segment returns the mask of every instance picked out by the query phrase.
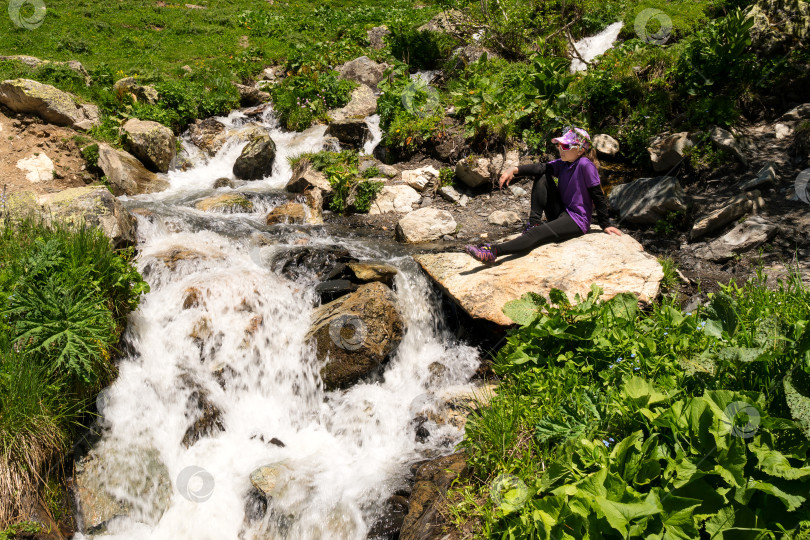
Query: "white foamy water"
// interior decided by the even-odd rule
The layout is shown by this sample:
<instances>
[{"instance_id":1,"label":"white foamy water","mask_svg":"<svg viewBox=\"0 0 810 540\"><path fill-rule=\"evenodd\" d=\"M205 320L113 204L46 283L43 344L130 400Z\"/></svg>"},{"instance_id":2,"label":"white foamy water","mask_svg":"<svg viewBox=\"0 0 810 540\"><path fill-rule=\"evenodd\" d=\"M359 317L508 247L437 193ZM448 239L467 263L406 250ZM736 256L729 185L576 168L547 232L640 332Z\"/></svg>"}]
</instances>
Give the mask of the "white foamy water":
<instances>
[{"instance_id":1,"label":"white foamy water","mask_svg":"<svg viewBox=\"0 0 810 540\"><path fill-rule=\"evenodd\" d=\"M104 491L124 505L95 537L117 539L363 539L381 513L384 501L403 485L409 464L426 457L450 453L463 434L455 428L431 424L428 442L416 443L413 420L417 413L434 404L444 388L466 384L479 362L477 350L456 342L442 326L431 288L410 257L359 240L330 235L328 229L271 229L261 224L269 203L250 214L207 214L190 208L190 202L213 193L213 179L227 176L244 143L231 140L210 160L195 152L196 166L188 171L170 173L171 188L165 192L133 198L126 203L130 209L145 208L139 220L139 268L152 288L130 318L117 380L98 397L102 436L91 452L106 468L97 478ZM311 246L343 246L360 258L382 259L400 269L393 288L406 329L403 340L377 380L358 383L346 391L323 392L315 352L305 338L316 299L311 282L289 280L273 272L267 260L305 240ZM323 142L323 126L300 133L282 133L266 117L264 123L279 148L273 175L235 188L261 200L272 201L291 174L283 156L320 149ZM247 515L251 472L270 463L283 472L284 485L263 514ZM200 396L218 412L218 426L189 446L182 441L199 414ZM235 129L245 122L238 112L222 120ZM266 238L262 248L254 239L259 230ZM85 530L77 539L94 537Z\"/></svg>"},{"instance_id":2,"label":"white foamy water","mask_svg":"<svg viewBox=\"0 0 810 540\"><path fill-rule=\"evenodd\" d=\"M599 33L595 35L584 38L574 43L575 48L585 61L590 62L598 56L604 53L612 47L618 36L623 25L621 21L610 25ZM587 65L574 56L570 68L571 72L583 71L587 70Z\"/></svg>"}]
</instances>

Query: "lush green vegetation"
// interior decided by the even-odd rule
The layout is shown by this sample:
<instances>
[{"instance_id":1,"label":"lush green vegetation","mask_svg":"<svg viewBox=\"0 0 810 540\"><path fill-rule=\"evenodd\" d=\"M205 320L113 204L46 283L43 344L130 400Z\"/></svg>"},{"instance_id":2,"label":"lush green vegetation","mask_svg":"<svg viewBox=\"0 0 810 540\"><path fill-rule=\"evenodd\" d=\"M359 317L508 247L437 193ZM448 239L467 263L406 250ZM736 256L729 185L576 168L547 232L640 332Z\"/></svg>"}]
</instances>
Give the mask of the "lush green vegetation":
<instances>
[{"instance_id":1,"label":"lush green vegetation","mask_svg":"<svg viewBox=\"0 0 810 540\"><path fill-rule=\"evenodd\" d=\"M131 251L113 251L108 240L98 229L68 229L61 226L48 226L30 219L14 223L7 219L0 234L0 388L0 525L16 518L23 499L35 493L40 482L69 446L74 432L84 420L97 392L113 378L114 368L111 359L128 313L137 307L141 293L149 289L131 263Z\"/></svg>"},{"instance_id":2,"label":"lush green vegetation","mask_svg":"<svg viewBox=\"0 0 810 540\"><path fill-rule=\"evenodd\" d=\"M521 326L511 333L495 359L494 370L503 378L492 404L469 417L464 444L473 473L472 483L455 490L453 511L460 523L473 519L481 536L500 538L653 538L740 537L798 536L810 532L810 431L807 422L810 411L810 294L796 277L768 291L763 275L741 286L731 282L694 313L684 313L667 300L642 313L633 294L622 294L603 302L598 288L572 304L561 291L553 290L549 301L535 294L507 304L503 311Z\"/></svg>"},{"instance_id":3,"label":"lush green vegetation","mask_svg":"<svg viewBox=\"0 0 810 540\"><path fill-rule=\"evenodd\" d=\"M322 152L301 154L290 159L290 164L294 168L300 164L301 160L308 160L314 169L324 173L333 189L328 202L330 210L337 213L347 213L351 212L364 213L368 212L375 197L383 187L383 182L369 180L377 169L368 169L362 173L358 173L359 159L356 151L348 151L334 152L324 151Z\"/></svg>"}]
</instances>

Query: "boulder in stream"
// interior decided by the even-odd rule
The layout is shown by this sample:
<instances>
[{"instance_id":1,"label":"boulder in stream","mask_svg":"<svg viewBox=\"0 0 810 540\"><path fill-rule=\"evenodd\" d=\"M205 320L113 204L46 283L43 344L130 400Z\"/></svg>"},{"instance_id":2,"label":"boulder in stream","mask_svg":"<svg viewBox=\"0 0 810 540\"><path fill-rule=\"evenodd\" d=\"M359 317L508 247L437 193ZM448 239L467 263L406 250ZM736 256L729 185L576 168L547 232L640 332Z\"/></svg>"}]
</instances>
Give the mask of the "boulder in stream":
<instances>
[{"instance_id":1,"label":"boulder in stream","mask_svg":"<svg viewBox=\"0 0 810 540\"><path fill-rule=\"evenodd\" d=\"M233 173L236 178L247 180L259 180L272 174L272 170L276 155L276 145L267 133L257 133L251 137L250 141L245 147L233 166Z\"/></svg>"},{"instance_id":2,"label":"boulder in stream","mask_svg":"<svg viewBox=\"0 0 810 540\"><path fill-rule=\"evenodd\" d=\"M115 149L106 144L99 144L99 152L98 165L104 173L114 194L118 196L123 195L136 195L163 191L169 187L168 181L145 168L138 159L126 152Z\"/></svg>"},{"instance_id":3,"label":"boulder in stream","mask_svg":"<svg viewBox=\"0 0 810 540\"><path fill-rule=\"evenodd\" d=\"M137 222L133 217L123 206L119 200L103 187L89 187L84 187L67 189L56 193L43 195L38 198L38 203L43 207L43 216L48 220L53 220L74 225L84 224L99 227L110 240L114 247L123 247L136 244L136 236Z\"/></svg>"},{"instance_id":4,"label":"boulder in stream","mask_svg":"<svg viewBox=\"0 0 810 540\"><path fill-rule=\"evenodd\" d=\"M400 540L438 540L445 537L443 527L448 523L439 511L439 506L452 482L458 477L466 472L466 456L462 452L430 460L420 465L415 473L415 482L409 500L409 507L408 512L403 521L402 528L399 536Z\"/></svg>"},{"instance_id":5,"label":"boulder in stream","mask_svg":"<svg viewBox=\"0 0 810 540\"><path fill-rule=\"evenodd\" d=\"M83 532L101 532L109 521L115 517L136 514L139 521L156 524L169 505L173 491L172 483L168 470L155 449L135 446L115 446L108 444L96 448L75 464L75 492L77 503L77 520L81 523Z\"/></svg>"},{"instance_id":6,"label":"boulder in stream","mask_svg":"<svg viewBox=\"0 0 810 540\"><path fill-rule=\"evenodd\" d=\"M149 169L155 172L168 172L170 166L176 155L176 144L174 135L170 129L160 123L152 121L143 121L133 117L121 127L125 147Z\"/></svg>"},{"instance_id":7,"label":"boulder in stream","mask_svg":"<svg viewBox=\"0 0 810 540\"><path fill-rule=\"evenodd\" d=\"M253 203L244 195L240 193L227 193L221 195L209 197L203 199L195 203L194 207L199 210L207 212L240 213L252 212L254 208Z\"/></svg>"},{"instance_id":8,"label":"boulder in stream","mask_svg":"<svg viewBox=\"0 0 810 540\"><path fill-rule=\"evenodd\" d=\"M520 298L524 293L533 292L548 297L551 288L562 289L572 300L576 293L585 298L594 282L604 290L603 300L622 292L632 292L643 302L650 302L658 295L660 283L664 275L660 264L655 257L645 252L641 244L627 234L620 236L607 235L594 229L591 233L560 243L543 245L522 256L506 256L486 267L465 253L441 253L416 255L415 259L436 283L473 318L486 320L501 326L509 326L514 322L501 311L506 302Z\"/></svg>"},{"instance_id":9,"label":"boulder in stream","mask_svg":"<svg viewBox=\"0 0 810 540\"><path fill-rule=\"evenodd\" d=\"M335 137L339 140L341 144L354 148L362 148L370 136L370 131L366 122L362 119L356 119L350 118L331 123L326 131L326 135Z\"/></svg>"},{"instance_id":10,"label":"boulder in stream","mask_svg":"<svg viewBox=\"0 0 810 540\"><path fill-rule=\"evenodd\" d=\"M197 120L189 126L188 135L192 143L210 156L215 155L224 144L227 138L226 133L227 129L224 124L213 118L208 118L203 120Z\"/></svg>"},{"instance_id":11,"label":"boulder in stream","mask_svg":"<svg viewBox=\"0 0 810 540\"><path fill-rule=\"evenodd\" d=\"M326 176L321 172L315 169L307 158L300 158L293 169L291 178L287 184L285 189L290 192L295 193L302 193L311 189L320 189L324 196L328 196L332 194L333 189Z\"/></svg>"},{"instance_id":12,"label":"boulder in stream","mask_svg":"<svg viewBox=\"0 0 810 540\"><path fill-rule=\"evenodd\" d=\"M380 282L373 282L361 286L354 292L318 308L313 312L313 322L307 338L314 340L317 359L324 364L320 371L324 386L328 390L347 387L377 369L397 347L403 336L404 323L398 312L394 292Z\"/></svg>"}]
</instances>

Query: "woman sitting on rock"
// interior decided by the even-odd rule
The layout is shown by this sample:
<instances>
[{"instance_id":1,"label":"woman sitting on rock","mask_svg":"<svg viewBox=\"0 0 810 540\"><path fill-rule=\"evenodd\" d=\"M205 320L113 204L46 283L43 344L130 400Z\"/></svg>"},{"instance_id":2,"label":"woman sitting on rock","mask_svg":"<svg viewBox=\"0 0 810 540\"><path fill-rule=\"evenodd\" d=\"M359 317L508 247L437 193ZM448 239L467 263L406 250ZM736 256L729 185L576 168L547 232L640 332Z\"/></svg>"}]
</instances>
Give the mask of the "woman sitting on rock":
<instances>
[{"instance_id":1,"label":"woman sitting on rock","mask_svg":"<svg viewBox=\"0 0 810 540\"><path fill-rule=\"evenodd\" d=\"M526 253L541 245L552 242L559 242L585 234L589 230L592 212L595 205L597 213L597 221L605 233L619 236L623 233L610 224L607 201L601 186L596 164L596 153L591 144L590 137L583 128L567 128L563 135L552 140L558 147L560 158L547 163L538 163L514 167L503 173L499 180L499 188L509 184L515 175L535 177L531 194L531 208L528 222L521 236L513 240L495 245L465 246L465 251L477 260L486 263L492 263L500 256L518 253ZM547 223L541 223L541 216L545 210ZM551 175L559 179L558 185L551 179Z\"/></svg>"}]
</instances>

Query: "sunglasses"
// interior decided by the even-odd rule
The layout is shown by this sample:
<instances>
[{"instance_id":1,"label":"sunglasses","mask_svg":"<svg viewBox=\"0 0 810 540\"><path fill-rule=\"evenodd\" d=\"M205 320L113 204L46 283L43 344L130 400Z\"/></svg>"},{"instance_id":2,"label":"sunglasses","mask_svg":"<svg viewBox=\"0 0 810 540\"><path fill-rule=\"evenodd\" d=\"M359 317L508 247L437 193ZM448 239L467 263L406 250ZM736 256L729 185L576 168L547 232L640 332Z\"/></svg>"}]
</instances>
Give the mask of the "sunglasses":
<instances>
[{"instance_id":1,"label":"sunglasses","mask_svg":"<svg viewBox=\"0 0 810 540\"><path fill-rule=\"evenodd\" d=\"M560 148L562 150L566 151L572 149L576 149L581 148L581 145L577 145L561 143L558 142L557 144Z\"/></svg>"}]
</instances>

